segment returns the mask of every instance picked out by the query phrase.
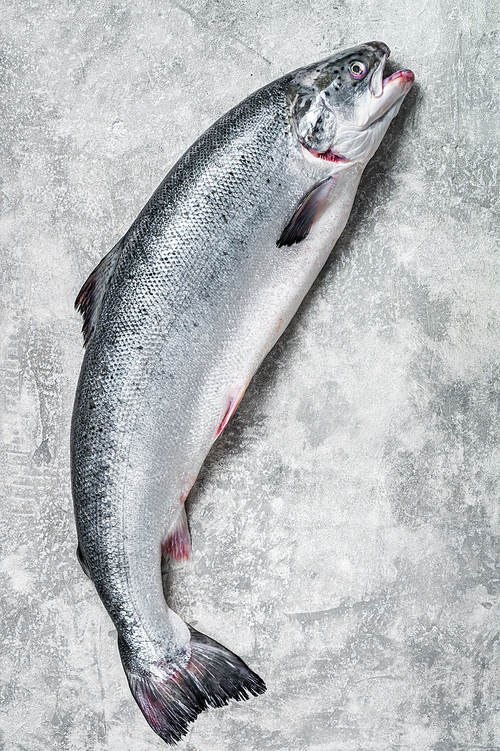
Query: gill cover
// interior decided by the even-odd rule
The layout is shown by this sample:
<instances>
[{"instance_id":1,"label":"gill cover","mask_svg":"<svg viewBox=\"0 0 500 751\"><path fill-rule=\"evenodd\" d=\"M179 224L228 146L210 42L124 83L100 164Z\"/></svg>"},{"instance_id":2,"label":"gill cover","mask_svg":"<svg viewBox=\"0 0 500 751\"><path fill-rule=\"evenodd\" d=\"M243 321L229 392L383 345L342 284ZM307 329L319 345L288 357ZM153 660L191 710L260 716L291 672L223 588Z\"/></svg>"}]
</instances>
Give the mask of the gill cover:
<instances>
[{"instance_id":1,"label":"gill cover","mask_svg":"<svg viewBox=\"0 0 500 751\"><path fill-rule=\"evenodd\" d=\"M334 113L326 107L319 93L313 89L298 94L292 106L293 120L297 137L300 143L311 151L326 152L332 143L336 130L336 119Z\"/></svg>"}]
</instances>

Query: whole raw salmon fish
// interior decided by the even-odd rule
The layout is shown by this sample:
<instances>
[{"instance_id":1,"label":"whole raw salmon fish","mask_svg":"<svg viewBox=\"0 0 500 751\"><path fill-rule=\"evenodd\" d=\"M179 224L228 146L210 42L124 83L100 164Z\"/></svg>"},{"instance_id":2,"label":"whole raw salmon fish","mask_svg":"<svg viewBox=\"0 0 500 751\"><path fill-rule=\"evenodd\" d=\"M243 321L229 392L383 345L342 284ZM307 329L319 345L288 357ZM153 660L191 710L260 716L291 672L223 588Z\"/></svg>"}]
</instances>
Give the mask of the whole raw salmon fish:
<instances>
[{"instance_id":1,"label":"whole raw salmon fish","mask_svg":"<svg viewBox=\"0 0 500 751\"><path fill-rule=\"evenodd\" d=\"M326 260L347 221L362 171L376 150L414 80L412 71L404 70L382 79L389 48L381 42L371 42L336 54L323 61L288 74L251 95L210 127L173 167L131 227L90 276L75 303L83 315L86 350L76 395L72 426L72 483L79 543L78 556L117 628L119 651L132 693L153 730L169 744L180 739L201 710L264 692L265 683L231 652L183 622L166 604L162 588L161 555L179 559L190 555L190 539L183 505L210 447L229 421L257 367L284 330Z\"/></svg>"}]
</instances>

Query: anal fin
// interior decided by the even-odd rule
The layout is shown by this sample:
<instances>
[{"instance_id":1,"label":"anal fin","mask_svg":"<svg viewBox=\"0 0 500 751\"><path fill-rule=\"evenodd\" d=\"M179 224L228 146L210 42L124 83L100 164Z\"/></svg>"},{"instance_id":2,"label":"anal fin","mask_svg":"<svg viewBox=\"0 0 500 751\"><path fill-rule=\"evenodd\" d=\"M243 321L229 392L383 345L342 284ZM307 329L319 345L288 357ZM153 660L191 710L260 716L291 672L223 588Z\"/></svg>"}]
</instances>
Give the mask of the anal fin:
<instances>
[{"instance_id":1,"label":"anal fin","mask_svg":"<svg viewBox=\"0 0 500 751\"><path fill-rule=\"evenodd\" d=\"M182 504L175 518L163 540L161 548L163 557L169 557L176 561L189 560L191 553L191 542L187 519L184 504Z\"/></svg>"},{"instance_id":2,"label":"anal fin","mask_svg":"<svg viewBox=\"0 0 500 751\"><path fill-rule=\"evenodd\" d=\"M330 176L313 187L304 197L286 226L277 242L277 247L291 246L304 240L308 235L314 223L322 214L328 205L332 193L337 182L335 176Z\"/></svg>"}]
</instances>

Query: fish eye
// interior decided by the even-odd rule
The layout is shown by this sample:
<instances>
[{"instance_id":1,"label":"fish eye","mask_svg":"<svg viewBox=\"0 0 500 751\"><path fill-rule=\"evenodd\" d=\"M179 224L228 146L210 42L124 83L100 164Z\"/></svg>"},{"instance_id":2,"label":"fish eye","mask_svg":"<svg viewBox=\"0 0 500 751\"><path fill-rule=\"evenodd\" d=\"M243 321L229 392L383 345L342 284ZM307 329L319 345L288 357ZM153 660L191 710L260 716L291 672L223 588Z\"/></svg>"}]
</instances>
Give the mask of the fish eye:
<instances>
[{"instance_id":1,"label":"fish eye","mask_svg":"<svg viewBox=\"0 0 500 751\"><path fill-rule=\"evenodd\" d=\"M363 79L366 75L368 70L367 66L364 62L357 60L350 62L348 68L350 75L354 78L358 80Z\"/></svg>"}]
</instances>

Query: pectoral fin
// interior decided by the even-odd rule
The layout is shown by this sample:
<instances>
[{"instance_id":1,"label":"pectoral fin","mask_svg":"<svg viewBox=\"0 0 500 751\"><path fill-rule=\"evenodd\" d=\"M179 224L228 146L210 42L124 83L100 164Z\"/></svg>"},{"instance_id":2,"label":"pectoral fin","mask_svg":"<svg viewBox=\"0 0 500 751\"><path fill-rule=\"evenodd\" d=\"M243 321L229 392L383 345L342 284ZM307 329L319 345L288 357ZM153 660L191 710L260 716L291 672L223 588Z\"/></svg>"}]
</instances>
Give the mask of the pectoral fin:
<instances>
[{"instance_id":1,"label":"pectoral fin","mask_svg":"<svg viewBox=\"0 0 500 751\"><path fill-rule=\"evenodd\" d=\"M307 237L314 223L322 214L328 205L336 184L335 175L321 182L312 188L304 197L283 231L277 243L277 247L290 246L300 242Z\"/></svg>"}]
</instances>

